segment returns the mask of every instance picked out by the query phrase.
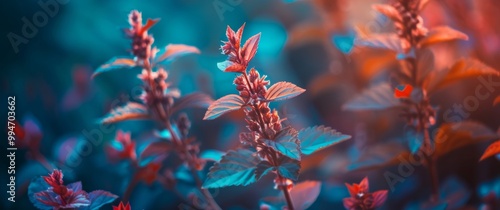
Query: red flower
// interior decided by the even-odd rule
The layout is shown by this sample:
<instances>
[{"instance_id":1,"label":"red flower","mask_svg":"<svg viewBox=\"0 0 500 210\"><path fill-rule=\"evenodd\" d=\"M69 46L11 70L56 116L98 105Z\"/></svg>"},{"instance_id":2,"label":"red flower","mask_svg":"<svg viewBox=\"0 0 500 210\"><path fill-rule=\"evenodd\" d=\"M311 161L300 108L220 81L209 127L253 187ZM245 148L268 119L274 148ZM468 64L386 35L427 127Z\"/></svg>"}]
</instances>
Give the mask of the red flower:
<instances>
[{"instance_id":1,"label":"red flower","mask_svg":"<svg viewBox=\"0 0 500 210\"><path fill-rule=\"evenodd\" d=\"M121 203L117 206L113 206L113 210L131 210L130 203L129 205L128 201L126 205L123 204L123 202L119 202Z\"/></svg>"},{"instance_id":2,"label":"red flower","mask_svg":"<svg viewBox=\"0 0 500 210\"><path fill-rule=\"evenodd\" d=\"M351 196L351 197L343 199L343 203L345 208L349 210L372 210L377 208L381 206L386 200L388 191L386 190L382 190L371 193L369 191L369 182L366 176L359 184L350 185L346 183L346 185Z\"/></svg>"},{"instance_id":3,"label":"red flower","mask_svg":"<svg viewBox=\"0 0 500 210\"><path fill-rule=\"evenodd\" d=\"M136 150L136 144L131 139L130 133L119 130L116 135L115 140L106 148L107 150L107 154L110 160L113 161L118 161L126 159L135 160L136 158L136 153L135 148Z\"/></svg>"},{"instance_id":4,"label":"red flower","mask_svg":"<svg viewBox=\"0 0 500 210\"><path fill-rule=\"evenodd\" d=\"M395 88L394 97L397 98L409 98L412 92L413 88L411 85L407 85L408 84L404 85L399 85Z\"/></svg>"}]
</instances>

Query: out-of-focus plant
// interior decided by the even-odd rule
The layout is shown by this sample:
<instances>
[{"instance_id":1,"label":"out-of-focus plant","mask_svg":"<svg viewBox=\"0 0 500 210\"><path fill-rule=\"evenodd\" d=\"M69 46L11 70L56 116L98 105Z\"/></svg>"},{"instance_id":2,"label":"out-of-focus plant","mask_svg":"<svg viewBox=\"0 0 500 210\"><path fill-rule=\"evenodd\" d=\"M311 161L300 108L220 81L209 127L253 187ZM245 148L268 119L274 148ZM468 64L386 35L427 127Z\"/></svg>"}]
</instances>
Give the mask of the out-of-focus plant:
<instances>
[{"instance_id":1,"label":"out-of-focus plant","mask_svg":"<svg viewBox=\"0 0 500 210\"><path fill-rule=\"evenodd\" d=\"M309 155L321 149L349 139L349 135L344 135L328 127L322 126L317 126L304 129L298 131L291 127L283 127L282 122L286 119L281 119L277 111L268 107L271 102L289 99L299 95L306 90L288 82L279 82L267 88L270 84L265 75L261 76L255 68L247 69L257 50L261 34L254 35L243 44L241 39L244 29L244 25L235 32L228 26L226 33L228 39L221 47L222 53L229 56L227 60L217 65L223 72L231 72L239 74L234 81L240 95L233 94L227 95L217 100L211 104L206 113L204 119L211 120L216 118L227 112L243 109L246 115L245 119L249 132L240 133L240 141L245 148L230 151L218 162L211 168L207 178L203 185L204 188L216 188L241 185L245 186L255 182L268 173L273 173L275 177L274 182L276 188L282 190L288 210L305 209L313 203L319 193L319 182L308 181L300 183L294 189L293 182L299 178L301 155ZM303 194L307 191L316 191L317 193ZM284 204L278 204L279 208Z\"/></svg>"},{"instance_id":2,"label":"out-of-focus plant","mask_svg":"<svg viewBox=\"0 0 500 210\"><path fill-rule=\"evenodd\" d=\"M437 133L433 143L429 133L429 128L435 124L436 108L431 105L430 96L450 84L466 78L487 75L499 75L499 72L491 68L479 61L471 58L463 58L454 63L449 69L440 70L434 69L434 56L430 48L437 43L458 40L468 40L466 35L447 26L436 27L428 30L423 24L423 20L419 14L428 1L424 0L397 0L390 4L382 4L376 5L372 7L392 20L396 29L396 33L370 35L357 39L355 45L362 47L375 48L394 52L399 62L399 66L394 73L394 81L381 83L365 91L359 96L345 104L344 108L348 110L377 110L391 108L400 108L410 130L407 131L411 153L423 153L425 158L421 160L428 167L432 182L432 200L438 200L438 177L436 165L436 158L455 149L474 142L453 142L454 138L447 138L455 134L458 130L476 133L485 127L478 123L463 122L456 124L448 123L443 125ZM461 133L461 138L466 134ZM474 138L462 138L470 140Z\"/></svg>"},{"instance_id":3,"label":"out-of-focus plant","mask_svg":"<svg viewBox=\"0 0 500 210\"><path fill-rule=\"evenodd\" d=\"M345 208L349 210L355 210L359 209L366 210L372 210L377 208L383 205L387 198L388 190L381 190L371 193L369 190L369 182L367 176L358 184L352 184L352 185L345 183L351 197L343 199L343 203Z\"/></svg>"},{"instance_id":4,"label":"out-of-focus plant","mask_svg":"<svg viewBox=\"0 0 500 210\"><path fill-rule=\"evenodd\" d=\"M125 204L122 202L120 202L118 206L113 206L113 210L131 210L130 204L127 202L127 204Z\"/></svg>"},{"instance_id":5,"label":"out-of-focus plant","mask_svg":"<svg viewBox=\"0 0 500 210\"><path fill-rule=\"evenodd\" d=\"M113 202L118 196L102 190L98 190L88 193L82 189L82 182L76 182L68 185L64 185L62 171L58 170L54 170L49 176L38 177L29 184L28 195L31 202L38 208L43 210L56 209L67 209L90 210L94 210L98 209L104 205Z\"/></svg>"},{"instance_id":6,"label":"out-of-focus plant","mask_svg":"<svg viewBox=\"0 0 500 210\"><path fill-rule=\"evenodd\" d=\"M165 81L168 76L167 72L160 66L162 62L176 58L181 55L200 52L196 47L179 44L168 44L162 52L152 45L154 41L153 36L148 34L148 30L160 20L151 18L143 25L142 14L137 11L132 11L129 16L130 28L124 30L126 35L132 40L132 57L118 57L112 59L97 70L93 76L109 71L124 68L140 67L143 72L137 76L143 83L143 93L141 97L141 103L135 102L130 102L113 110L101 120L101 123L114 123L126 120L142 119L153 120L159 123L165 131L160 132L167 133L159 136L160 140L149 145L136 157L135 144L127 133L118 132L116 139L107 150L110 159L129 160L135 168L135 172L124 194L124 201L126 202L136 184L141 181L151 184L158 179L167 186L176 178L161 176L159 174L164 158L170 153L176 154L191 172L193 178L196 182L198 188L204 197L207 205L196 207L207 209L220 209L208 190L201 188L202 183L197 172L203 168L205 160L199 157L199 143L187 136L191 125L187 115L177 113L187 107L207 107L213 101L209 96L199 93L195 93L182 97L178 90L170 87L170 84ZM178 114L176 121L171 119Z\"/></svg>"}]
</instances>

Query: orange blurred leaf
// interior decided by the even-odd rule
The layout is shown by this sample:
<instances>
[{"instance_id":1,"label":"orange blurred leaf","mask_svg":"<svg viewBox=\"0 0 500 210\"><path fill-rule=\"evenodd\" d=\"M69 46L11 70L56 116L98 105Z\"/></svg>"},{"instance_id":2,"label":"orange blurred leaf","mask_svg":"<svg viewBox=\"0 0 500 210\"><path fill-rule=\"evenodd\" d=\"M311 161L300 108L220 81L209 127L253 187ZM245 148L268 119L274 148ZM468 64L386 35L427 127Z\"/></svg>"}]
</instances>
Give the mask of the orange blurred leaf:
<instances>
[{"instance_id":1,"label":"orange blurred leaf","mask_svg":"<svg viewBox=\"0 0 500 210\"><path fill-rule=\"evenodd\" d=\"M488 147L483 154L480 159L480 161L481 161L492 156L500 154L500 140L493 143L489 146Z\"/></svg>"},{"instance_id":2,"label":"orange blurred leaf","mask_svg":"<svg viewBox=\"0 0 500 210\"><path fill-rule=\"evenodd\" d=\"M426 47L430 45L442 42L451 41L460 39L464 40L468 40L468 36L465 34L457 30L451 28L447 26L440 26L432 28L428 33L427 36L422 39L419 43L420 47Z\"/></svg>"}]
</instances>

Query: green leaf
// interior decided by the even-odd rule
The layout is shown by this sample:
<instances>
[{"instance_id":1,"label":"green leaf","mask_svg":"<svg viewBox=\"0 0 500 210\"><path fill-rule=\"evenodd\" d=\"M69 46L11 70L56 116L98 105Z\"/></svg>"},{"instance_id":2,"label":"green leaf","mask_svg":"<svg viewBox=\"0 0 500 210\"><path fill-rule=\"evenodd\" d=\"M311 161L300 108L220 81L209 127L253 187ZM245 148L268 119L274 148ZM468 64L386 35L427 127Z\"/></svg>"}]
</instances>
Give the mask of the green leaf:
<instances>
[{"instance_id":1,"label":"green leaf","mask_svg":"<svg viewBox=\"0 0 500 210\"><path fill-rule=\"evenodd\" d=\"M116 57L114 58L113 58L104 64L99 67L94 73L92 76L92 78L104 72L109 72L107 71L115 70L123 68L131 68L136 66L136 63L134 59L127 57Z\"/></svg>"},{"instance_id":2,"label":"green leaf","mask_svg":"<svg viewBox=\"0 0 500 210\"><path fill-rule=\"evenodd\" d=\"M268 90L265 97L267 101L273 101L284 100L292 98L297 96L305 92L305 89L303 89L290 82L278 82L271 86Z\"/></svg>"},{"instance_id":3,"label":"green leaf","mask_svg":"<svg viewBox=\"0 0 500 210\"><path fill-rule=\"evenodd\" d=\"M106 124L119 122L127 120L148 119L150 118L147 108L143 105L138 103L132 102L130 102L125 105L124 106L113 109L113 110L98 122L105 124Z\"/></svg>"},{"instance_id":4,"label":"green leaf","mask_svg":"<svg viewBox=\"0 0 500 210\"><path fill-rule=\"evenodd\" d=\"M430 30L426 36L419 42L419 46L422 47L426 47L430 45L448 41L458 40L459 39L464 40L468 40L468 36L465 34L461 32L451 28L447 26L440 26L430 29Z\"/></svg>"},{"instance_id":5,"label":"green leaf","mask_svg":"<svg viewBox=\"0 0 500 210\"><path fill-rule=\"evenodd\" d=\"M331 146L335 144L351 138L351 136L342 134L329 127L321 126L308 127L310 128L303 129L298 132L298 138L301 144L300 146L302 154L309 155L321 149Z\"/></svg>"},{"instance_id":6,"label":"green leaf","mask_svg":"<svg viewBox=\"0 0 500 210\"><path fill-rule=\"evenodd\" d=\"M241 149L236 151L231 150L227 154L223 156L220 162L216 163L211 167L206 180L203 185L203 188L217 188L231 186L245 186L255 182L257 180L255 174L256 167L260 160L251 150Z\"/></svg>"},{"instance_id":7,"label":"green leaf","mask_svg":"<svg viewBox=\"0 0 500 210\"><path fill-rule=\"evenodd\" d=\"M348 110L378 110L385 109L398 106L400 105L400 101L394 95L394 90L389 83L383 83L376 86L370 88L364 91L353 99L344 104L343 109Z\"/></svg>"},{"instance_id":8,"label":"green leaf","mask_svg":"<svg viewBox=\"0 0 500 210\"><path fill-rule=\"evenodd\" d=\"M299 145L299 141L297 138L296 131L295 134L292 132L283 131L282 133L277 136L275 140L264 139L263 141L267 146L271 148L275 151L290 158L301 161L300 160L300 156L301 154Z\"/></svg>"},{"instance_id":9,"label":"green leaf","mask_svg":"<svg viewBox=\"0 0 500 210\"><path fill-rule=\"evenodd\" d=\"M223 97L217 100L210 105L203 119L206 120L211 120L216 118L227 112L238 110L246 103L244 101L239 95L231 94Z\"/></svg>"},{"instance_id":10,"label":"green leaf","mask_svg":"<svg viewBox=\"0 0 500 210\"><path fill-rule=\"evenodd\" d=\"M429 82L425 84L428 91L430 93L444 87L448 85L466 78L479 76L484 75L491 75L500 76L500 72L475 59L471 58L463 58L458 61L447 71L436 71L432 72Z\"/></svg>"}]
</instances>

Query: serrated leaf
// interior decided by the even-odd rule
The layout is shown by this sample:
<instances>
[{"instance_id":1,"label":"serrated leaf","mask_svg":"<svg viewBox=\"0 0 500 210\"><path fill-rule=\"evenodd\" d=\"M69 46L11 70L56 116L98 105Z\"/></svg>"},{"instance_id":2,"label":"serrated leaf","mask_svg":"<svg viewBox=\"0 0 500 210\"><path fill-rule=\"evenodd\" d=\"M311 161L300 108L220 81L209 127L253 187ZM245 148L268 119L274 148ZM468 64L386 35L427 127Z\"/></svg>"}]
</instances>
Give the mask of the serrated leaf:
<instances>
[{"instance_id":1,"label":"serrated leaf","mask_svg":"<svg viewBox=\"0 0 500 210\"><path fill-rule=\"evenodd\" d=\"M256 54L260 39L261 33L259 33L249 38L245 43L243 47L241 52L244 60L247 64L255 55Z\"/></svg>"},{"instance_id":2,"label":"serrated leaf","mask_svg":"<svg viewBox=\"0 0 500 210\"><path fill-rule=\"evenodd\" d=\"M434 139L435 143L435 156L439 157L457 149L462 147L479 143L486 141L492 140L498 138L497 134L486 126L480 123L471 121L465 121L457 123L448 123L441 126L436 134Z\"/></svg>"},{"instance_id":3,"label":"serrated leaf","mask_svg":"<svg viewBox=\"0 0 500 210\"><path fill-rule=\"evenodd\" d=\"M107 204L112 203L118 196L106 191L102 190L97 190L89 193L88 192L89 199L91 203L89 206L81 208L79 209L88 210L97 210L103 206Z\"/></svg>"},{"instance_id":4,"label":"serrated leaf","mask_svg":"<svg viewBox=\"0 0 500 210\"><path fill-rule=\"evenodd\" d=\"M269 173L270 172L277 169L267 161L262 161L257 164L255 172L256 178L258 180Z\"/></svg>"},{"instance_id":5,"label":"serrated leaf","mask_svg":"<svg viewBox=\"0 0 500 210\"><path fill-rule=\"evenodd\" d=\"M305 181L300 183L299 183L293 187L290 191L290 196L292 199L293 206L298 210L304 210L310 207L316 200L320 192L321 188L321 182L317 181Z\"/></svg>"},{"instance_id":6,"label":"serrated leaf","mask_svg":"<svg viewBox=\"0 0 500 210\"><path fill-rule=\"evenodd\" d=\"M481 161L492 156L494 156L500 154L500 140L498 141L497 141L488 146L488 147L484 152L480 159L480 161Z\"/></svg>"},{"instance_id":7,"label":"serrated leaf","mask_svg":"<svg viewBox=\"0 0 500 210\"><path fill-rule=\"evenodd\" d=\"M457 62L447 71L442 71L432 72L433 74L430 78L426 88L430 93L436 90L444 87L454 82L459 81L465 78L478 76L483 75L494 75L499 76L500 72L475 59L469 58L462 58Z\"/></svg>"},{"instance_id":8,"label":"serrated leaf","mask_svg":"<svg viewBox=\"0 0 500 210\"><path fill-rule=\"evenodd\" d=\"M351 138L351 136L342 134L329 127L321 126L316 126L303 129L298 132L298 138L301 144L300 146L301 152L305 155L309 155L319 150L333 145L349 139Z\"/></svg>"},{"instance_id":9,"label":"serrated leaf","mask_svg":"<svg viewBox=\"0 0 500 210\"><path fill-rule=\"evenodd\" d=\"M389 50L398 53L402 53L403 51L400 38L395 34L378 34L374 35L371 35L367 37L361 37L356 39L355 41L355 45L361 47L367 47L371 48Z\"/></svg>"},{"instance_id":10,"label":"serrated leaf","mask_svg":"<svg viewBox=\"0 0 500 210\"><path fill-rule=\"evenodd\" d=\"M264 139L263 141L267 146L271 148L275 151L290 158L301 161L300 160L300 156L301 154L299 146L299 140L298 140L296 135L290 132L285 131L281 134L278 135L275 140Z\"/></svg>"},{"instance_id":11,"label":"serrated leaf","mask_svg":"<svg viewBox=\"0 0 500 210\"><path fill-rule=\"evenodd\" d=\"M376 5L372 5L372 8L383 14L392 20L397 22L401 22L401 17L398 11L393 6L386 4L374 4Z\"/></svg>"},{"instance_id":12,"label":"serrated leaf","mask_svg":"<svg viewBox=\"0 0 500 210\"><path fill-rule=\"evenodd\" d=\"M46 190L50 187L49 186L44 180L42 177L35 177L37 178L32 179L28 187L28 195L29 199L33 204L36 208L44 210L49 210L53 209L52 206L47 205L37 200L35 196L35 193L41 192Z\"/></svg>"},{"instance_id":13,"label":"serrated leaf","mask_svg":"<svg viewBox=\"0 0 500 210\"><path fill-rule=\"evenodd\" d=\"M165 47L164 53L163 51L156 61L158 63L165 60L171 60L183 55L194 53L195 54L199 54L200 50L196 47L182 44L170 44Z\"/></svg>"},{"instance_id":14,"label":"serrated leaf","mask_svg":"<svg viewBox=\"0 0 500 210\"><path fill-rule=\"evenodd\" d=\"M364 91L359 95L353 99L344 104L343 109L346 110L378 110L385 109L398 106L400 105L400 100L394 97L394 91L390 84L386 83L381 84L377 85L368 89Z\"/></svg>"},{"instance_id":15,"label":"serrated leaf","mask_svg":"<svg viewBox=\"0 0 500 210\"><path fill-rule=\"evenodd\" d=\"M214 102L211 97L206 94L202 93L194 93L186 95L185 96L175 101L175 102L171 110L171 113L175 113L183 109L188 108L207 108L211 105L210 104Z\"/></svg>"},{"instance_id":16,"label":"serrated leaf","mask_svg":"<svg viewBox=\"0 0 500 210\"><path fill-rule=\"evenodd\" d=\"M164 155L168 154L173 148L173 146L171 142L167 141L160 141L158 142L154 142L146 146L146 148L141 152L140 156L141 160L143 159L151 156Z\"/></svg>"},{"instance_id":17,"label":"serrated leaf","mask_svg":"<svg viewBox=\"0 0 500 210\"><path fill-rule=\"evenodd\" d=\"M104 64L99 67L94 73L92 76L92 78L104 72L109 72L107 71L115 70L123 68L131 68L136 66L136 63L134 59L126 57L116 57L114 58L113 58Z\"/></svg>"},{"instance_id":18,"label":"serrated leaf","mask_svg":"<svg viewBox=\"0 0 500 210\"><path fill-rule=\"evenodd\" d=\"M203 188L218 188L230 186L245 186L255 182L256 180L255 173L256 167L260 160L251 150L241 149L236 151L231 150L227 154L223 156L220 162L216 163L211 167L206 179L203 185Z\"/></svg>"},{"instance_id":19,"label":"serrated leaf","mask_svg":"<svg viewBox=\"0 0 500 210\"><path fill-rule=\"evenodd\" d=\"M105 124L106 124L119 122L127 120L145 119L149 119L149 114L147 109L144 105L137 103L134 102L130 102L125 105L114 109L98 122Z\"/></svg>"},{"instance_id":20,"label":"serrated leaf","mask_svg":"<svg viewBox=\"0 0 500 210\"><path fill-rule=\"evenodd\" d=\"M239 95L231 94L223 97L217 100L210 105L203 119L206 120L211 120L216 118L227 112L238 110L246 103L242 99Z\"/></svg>"},{"instance_id":21,"label":"serrated leaf","mask_svg":"<svg viewBox=\"0 0 500 210\"><path fill-rule=\"evenodd\" d=\"M278 82L271 86L268 90L265 97L267 101L275 101L288 99L299 95L305 91L305 89L303 89L290 82Z\"/></svg>"},{"instance_id":22,"label":"serrated leaf","mask_svg":"<svg viewBox=\"0 0 500 210\"><path fill-rule=\"evenodd\" d=\"M287 157L285 156L281 156L278 160L278 166L276 169L279 174L285 178L287 178L293 180L297 180L299 175L300 169L300 161L295 160Z\"/></svg>"},{"instance_id":23,"label":"serrated leaf","mask_svg":"<svg viewBox=\"0 0 500 210\"><path fill-rule=\"evenodd\" d=\"M461 32L451 28L447 26L439 26L431 29L430 30L426 36L419 42L420 47L426 47L433 44L449 41L457 40L459 39L464 40L468 40L468 36L465 34Z\"/></svg>"}]
</instances>

